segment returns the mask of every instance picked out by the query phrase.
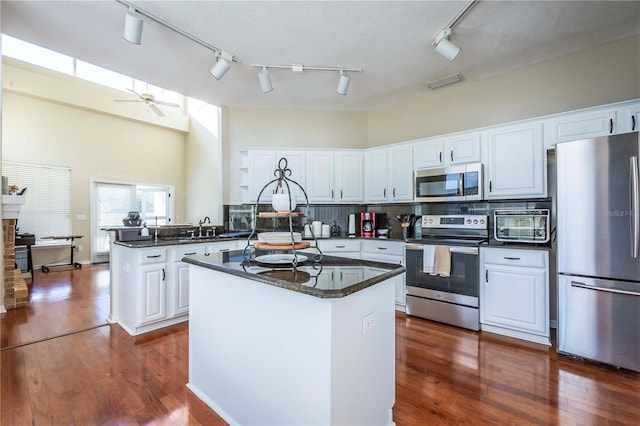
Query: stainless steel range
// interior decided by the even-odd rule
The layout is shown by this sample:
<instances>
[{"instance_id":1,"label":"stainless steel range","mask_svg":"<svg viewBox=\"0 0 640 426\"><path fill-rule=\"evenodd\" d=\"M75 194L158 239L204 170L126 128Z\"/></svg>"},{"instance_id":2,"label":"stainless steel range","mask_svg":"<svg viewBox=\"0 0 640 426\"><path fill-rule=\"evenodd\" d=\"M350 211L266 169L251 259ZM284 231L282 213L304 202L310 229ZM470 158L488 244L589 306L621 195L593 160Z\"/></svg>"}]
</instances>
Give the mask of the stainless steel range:
<instances>
[{"instance_id":1,"label":"stainless steel range","mask_svg":"<svg viewBox=\"0 0 640 426\"><path fill-rule=\"evenodd\" d=\"M406 306L407 314L474 330L479 330L479 268L478 253L479 245L488 240L488 217L483 215L422 215L422 239L412 241L406 245Z\"/></svg>"}]
</instances>

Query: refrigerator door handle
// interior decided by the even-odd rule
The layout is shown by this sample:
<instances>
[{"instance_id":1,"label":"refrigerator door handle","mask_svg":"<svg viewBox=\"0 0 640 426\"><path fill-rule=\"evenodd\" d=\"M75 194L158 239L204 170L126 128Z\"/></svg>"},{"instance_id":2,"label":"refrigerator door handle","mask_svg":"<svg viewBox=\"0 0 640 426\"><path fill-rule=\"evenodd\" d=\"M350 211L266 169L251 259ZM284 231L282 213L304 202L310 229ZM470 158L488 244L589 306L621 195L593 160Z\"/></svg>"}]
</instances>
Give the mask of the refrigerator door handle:
<instances>
[{"instance_id":1,"label":"refrigerator door handle","mask_svg":"<svg viewBox=\"0 0 640 426\"><path fill-rule=\"evenodd\" d=\"M638 157L632 156L630 159L631 197L632 211L631 210L632 230L632 257L636 259L639 257L640 247L640 216L638 215L640 212L639 178L638 161Z\"/></svg>"},{"instance_id":2,"label":"refrigerator door handle","mask_svg":"<svg viewBox=\"0 0 640 426\"><path fill-rule=\"evenodd\" d=\"M594 285L590 285L575 281L571 281L571 286L573 287L586 289L591 290L607 292L612 293L636 296L640 297L640 293L630 291L615 289L610 288L600 287Z\"/></svg>"}]
</instances>

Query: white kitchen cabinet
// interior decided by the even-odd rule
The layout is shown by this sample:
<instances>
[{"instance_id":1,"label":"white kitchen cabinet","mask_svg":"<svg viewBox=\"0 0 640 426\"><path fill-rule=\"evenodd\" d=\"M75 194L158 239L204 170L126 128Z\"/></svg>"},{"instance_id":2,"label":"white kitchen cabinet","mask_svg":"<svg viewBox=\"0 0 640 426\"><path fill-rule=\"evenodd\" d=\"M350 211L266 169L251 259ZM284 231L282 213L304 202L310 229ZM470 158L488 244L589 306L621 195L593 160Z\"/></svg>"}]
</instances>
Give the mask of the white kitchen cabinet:
<instances>
[{"instance_id":1,"label":"white kitchen cabinet","mask_svg":"<svg viewBox=\"0 0 640 426\"><path fill-rule=\"evenodd\" d=\"M403 242L377 239L363 239L361 242L361 259L370 261L374 261L386 263L397 264L405 266L405 246ZM392 278L395 284L396 291L395 298L396 309L405 311L406 283L406 274L402 274Z\"/></svg>"},{"instance_id":2,"label":"white kitchen cabinet","mask_svg":"<svg viewBox=\"0 0 640 426\"><path fill-rule=\"evenodd\" d=\"M481 330L487 331L548 345L550 344L549 317L549 253L544 250L511 249L482 247L480 251L480 314Z\"/></svg>"},{"instance_id":3,"label":"white kitchen cabinet","mask_svg":"<svg viewBox=\"0 0 640 426\"><path fill-rule=\"evenodd\" d=\"M161 320L166 317L166 264L152 264L150 265L144 265L140 267L140 275L142 279L142 285L140 288L141 293L140 298L141 303L137 325L143 325Z\"/></svg>"},{"instance_id":4,"label":"white kitchen cabinet","mask_svg":"<svg viewBox=\"0 0 640 426\"><path fill-rule=\"evenodd\" d=\"M443 137L439 137L427 139L417 142L415 148L415 169L423 169L476 162L481 162L481 135L478 133L465 133L465 134Z\"/></svg>"},{"instance_id":5,"label":"white kitchen cabinet","mask_svg":"<svg viewBox=\"0 0 640 426\"><path fill-rule=\"evenodd\" d=\"M568 114L546 120L544 124L545 133L544 138L546 147L551 147L558 143L575 140L609 135L616 133L616 124L617 112L615 108L599 108L593 110Z\"/></svg>"},{"instance_id":6,"label":"white kitchen cabinet","mask_svg":"<svg viewBox=\"0 0 640 426\"><path fill-rule=\"evenodd\" d=\"M356 239L317 239L317 246L321 251L324 254L332 256L360 259L360 253L361 249L360 240ZM315 253L314 249L310 250Z\"/></svg>"},{"instance_id":7,"label":"white kitchen cabinet","mask_svg":"<svg viewBox=\"0 0 640 426\"><path fill-rule=\"evenodd\" d=\"M546 157L543 142L541 121L511 126L502 126L491 129L487 133L487 160L485 166L485 198L489 199L506 198L523 198L546 197Z\"/></svg>"},{"instance_id":8,"label":"white kitchen cabinet","mask_svg":"<svg viewBox=\"0 0 640 426\"><path fill-rule=\"evenodd\" d=\"M617 133L621 133L636 132L640 131L640 102L633 102L628 105L620 107L617 112L617 116L618 120L616 127Z\"/></svg>"},{"instance_id":9,"label":"white kitchen cabinet","mask_svg":"<svg viewBox=\"0 0 640 426\"><path fill-rule=\"evenodd\" d=\"M167 317L173 317L188 314L189 310L189 265L181 260L186 256L196 255L205 253L206 244L202 243L194 243L186 245L170 247L168 255L170 271L166 285L167 287Z\"/></svg>"},{"instance_id":10,"label":"white kitchen cabinet","mask_svg":"<svg viewBox=\"0 0 640 426\"><path fill-rule=\"evenodd\" d=\"M365 167L367 199L368 202L394 202L413 201L414 196L413 191L413 146L408 144L396 146L389 148L382 148L369 150L365 155L366 162Z\"/></svg>"},{"instance_id":11,"label":"white kitchen cabinet","mask_svg":"<svg viewBox=\"0 0 640 426\"><path fill-rule=\"evenodd\" d=\"M272 194L276 187L274 182L260 194L260 192L266 184L276 178L274 171L279 165L280 158L286 158L287 162L287 168L291 171L291 175L286 176L297 182L304 188L306 176L305 172L306 160L306 156L305 151L291 150L271 150L253 149L248 151L247 160L247 189L249 196L249 202L254 203L257 201L259 194L261 203L270 203ZM304 196L299 188L295 184L291 184L291 192L297 197L297 201L301 203L304 202Z\"/></svg>"},{"instance_id":12,"label":"white kitchen cabinet","mask_svg":"<svg viewBox=\"0 0 640 426\"><path fill-rule=\"evenodd\" d=\"M357 150L341 151L326 151L321 150L307 152L306 161L306 192L311 203L358 203L364 201L363 167L364 163L363 153Z\"/></svg>"}]
</instances>

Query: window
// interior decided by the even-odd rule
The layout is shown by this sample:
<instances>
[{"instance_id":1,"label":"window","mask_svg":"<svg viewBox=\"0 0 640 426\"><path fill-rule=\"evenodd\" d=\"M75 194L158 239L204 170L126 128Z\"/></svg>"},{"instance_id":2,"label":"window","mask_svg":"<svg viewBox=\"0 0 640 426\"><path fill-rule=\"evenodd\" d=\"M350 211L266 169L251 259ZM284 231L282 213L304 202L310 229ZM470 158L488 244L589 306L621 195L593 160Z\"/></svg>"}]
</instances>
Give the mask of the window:
<instances>
[{"instance_id":1,"label":"window","mask_svg":"<svg viewBox=\"0 0 640 426\"><path fill-rule=\"evenodd\" d=\"M172 188L164 186L133 184L110 182L94 182L95 213L94 240L92 252L93 263L106 260L102 259L109 251L109 237L105 228L123 227L123 220L131 210L140 212L143 220L149 226L162 225L171 224L171 198Z\"/></svg>"},{"instance_id":2,"label":"window","mask_svg":"<svg viewBox=\"0 0 640 426\"><path fill-rule=\"evenodd\" d=\"M2 162L2 175L8 178L9 185L16 185L21 189L26 187L25 202L21 209L17 225L21 233L32 233L39 239L50 236L67 236L72 234L71 217L71 169L66 167L9 162Z\"/></svg>"}]
</instances>

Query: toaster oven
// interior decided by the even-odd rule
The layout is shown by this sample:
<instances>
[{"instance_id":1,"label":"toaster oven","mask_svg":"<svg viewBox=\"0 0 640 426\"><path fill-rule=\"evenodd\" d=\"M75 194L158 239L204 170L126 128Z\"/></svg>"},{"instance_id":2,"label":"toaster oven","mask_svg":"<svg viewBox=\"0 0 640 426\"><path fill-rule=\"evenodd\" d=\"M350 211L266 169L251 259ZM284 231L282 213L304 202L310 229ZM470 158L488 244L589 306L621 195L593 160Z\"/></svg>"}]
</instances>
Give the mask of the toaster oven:
<instances>
[{"instance_id":1,"label":"toaster oven","mask_svg":"<svg viewBox=\"0 0 640 426\"><path fill-rule=\"evenodd\" d=\"M505 242L532 243L547 243L550 239L550 213L549 209L534 209L532 210L496 210L494 213L494 236L495 240Z\"/></svg>"}]
</instances>

